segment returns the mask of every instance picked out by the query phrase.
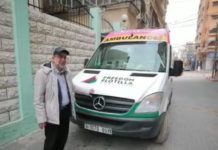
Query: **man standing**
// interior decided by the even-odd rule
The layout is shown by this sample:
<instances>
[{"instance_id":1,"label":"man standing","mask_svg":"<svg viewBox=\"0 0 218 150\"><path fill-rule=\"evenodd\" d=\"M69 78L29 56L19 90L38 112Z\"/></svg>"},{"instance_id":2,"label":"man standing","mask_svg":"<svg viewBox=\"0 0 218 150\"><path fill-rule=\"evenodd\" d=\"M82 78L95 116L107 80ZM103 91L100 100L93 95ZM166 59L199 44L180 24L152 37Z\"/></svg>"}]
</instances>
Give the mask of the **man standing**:
<instances>
[{"instance_id":1,"label":"man standing","mask_svg":"<svg viewBox=\"0 0 218 150\"><path fill-rule=\"evenodd\" d=\"M35 76L34 87L34 105L36 118L41 129L45 129L45 136L46 138L44 144L44 150L63 150L65 146L68 136L70 119L71 115L76 119L76 116L74 108L74 92L86 95L90 95L95 90L91 89L88 89L84 87L72 86L72 74L69 69L66 68L66 62L67 56L69 53L65 48L59 47L54 50L51 62L42 65L40 69L37 72Z\"/></svg>"}]
</instances>

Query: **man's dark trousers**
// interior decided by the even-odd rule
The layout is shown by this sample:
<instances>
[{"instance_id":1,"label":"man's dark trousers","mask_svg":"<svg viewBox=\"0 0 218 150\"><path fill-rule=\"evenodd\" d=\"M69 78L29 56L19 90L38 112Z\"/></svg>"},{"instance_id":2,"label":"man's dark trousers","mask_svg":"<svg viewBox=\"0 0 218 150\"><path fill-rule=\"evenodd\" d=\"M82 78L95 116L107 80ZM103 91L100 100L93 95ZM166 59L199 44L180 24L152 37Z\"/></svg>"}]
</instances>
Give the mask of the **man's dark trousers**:
<instances>
[{"instance_id":1,"label":"man's dark trousers","mask_svg":"<svg viewBox=\"0 0 218 150\"><path fill-rule=\"evenodd\" d=\"M69 127L70 119L70 104L63 108L61 109L60 114L60 125L50 124L52 123L47 123L46 127L45 128L45 137L46 137L44 145L44 150L64 150L64 148L68 138Z\"/></svg>"}]
</instances>

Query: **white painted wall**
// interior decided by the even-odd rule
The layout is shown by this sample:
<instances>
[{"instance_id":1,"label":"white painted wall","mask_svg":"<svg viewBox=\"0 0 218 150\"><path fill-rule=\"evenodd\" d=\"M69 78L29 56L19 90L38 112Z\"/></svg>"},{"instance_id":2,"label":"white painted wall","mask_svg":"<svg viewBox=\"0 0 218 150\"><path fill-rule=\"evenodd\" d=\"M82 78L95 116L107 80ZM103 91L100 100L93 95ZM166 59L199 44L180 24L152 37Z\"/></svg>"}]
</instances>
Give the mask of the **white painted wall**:
<instances>
[{"instance_id":1,"label":"white painted wall","mask_svg":"<svg viewBox=\"0 0 218 150\"><path fill-rule=\"evenodd\" d=\"M212 70L213 66L213 59L209 58L206 58L205 63L205 70Z\"/></svg>"}]
</instances>

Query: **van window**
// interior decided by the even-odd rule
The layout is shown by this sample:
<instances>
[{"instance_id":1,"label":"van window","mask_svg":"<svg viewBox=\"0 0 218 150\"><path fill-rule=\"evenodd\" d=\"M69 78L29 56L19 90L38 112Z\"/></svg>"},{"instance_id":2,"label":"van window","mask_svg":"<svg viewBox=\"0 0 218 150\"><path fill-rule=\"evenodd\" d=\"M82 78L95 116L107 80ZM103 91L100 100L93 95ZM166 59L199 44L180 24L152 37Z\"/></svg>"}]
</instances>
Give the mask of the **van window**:
<instances>
[{"instance_id":1,"label":"van window","mask_svg":"<svg viewBox=\"0 0 218 150\"><path fill-rule=\"evenodd\" d=\"M167 43L165 42L160 42L150 41L148 42L128 42L107 43L101 44L92 57L89 62L86 66L86 68L101 69L122 70L129 70L144 71L161 72L165 72L166 70L167 58Z\"/></svg>"}]
</instances>

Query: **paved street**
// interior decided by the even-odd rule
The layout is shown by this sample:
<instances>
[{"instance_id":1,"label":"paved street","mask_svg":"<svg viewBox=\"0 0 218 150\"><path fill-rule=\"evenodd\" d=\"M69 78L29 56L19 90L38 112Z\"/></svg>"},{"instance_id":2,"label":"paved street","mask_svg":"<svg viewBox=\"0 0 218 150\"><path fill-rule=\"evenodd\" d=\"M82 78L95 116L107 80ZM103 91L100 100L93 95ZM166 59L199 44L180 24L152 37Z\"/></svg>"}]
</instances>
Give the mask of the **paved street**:
<instances>
[{"instance_id":1,"label":"paved street","mask_svg":"<svg viewBox=\"0 0 218 150\"><path fill-rule=\"evenodd\" d=\"M67 145L66 150L134 150L132 149L139 150L217 150L218 146L218 141L217 143L218 135L218 83L214 82L214 83L206 80L204 74L200 73L200 74L188 72L184 73L182 77L174 79L174 93L171 107L170 108L170 120L171 128L170 135L167 141L164 145L160 145L152 144L151 142L142 140L114 137L109 136L96 133L88 132L78 129L76 126L72 125ZM30 135L11 144L5 147L0 148L0 150L42 150L43 141L44 137L41 131Z\"/></svg>"}]
</instances>

